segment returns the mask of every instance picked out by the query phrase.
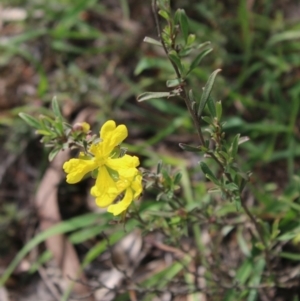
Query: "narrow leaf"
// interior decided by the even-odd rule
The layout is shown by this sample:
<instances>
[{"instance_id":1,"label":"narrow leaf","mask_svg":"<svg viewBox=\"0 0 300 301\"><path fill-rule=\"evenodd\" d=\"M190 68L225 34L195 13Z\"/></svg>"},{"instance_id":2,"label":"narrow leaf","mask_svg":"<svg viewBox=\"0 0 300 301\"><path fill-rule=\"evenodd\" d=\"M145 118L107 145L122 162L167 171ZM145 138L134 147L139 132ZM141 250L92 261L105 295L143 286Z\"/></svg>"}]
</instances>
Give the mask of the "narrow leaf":
<instances>
[{"instance_id":1,"label":"narrow leaf","mask_svg":"<svg viewBox=\"0 0 300 301\"><path fill-rule=\"evenodd\" d=\"M186 151L193 152L201 152L202 150L198 147L188 145L183 143L179 143L179 147Z\"/></svg>"},{"instance_id":2,"label":"narrow leaf","mask_svg":"<svg viewBox=\"0 0 300 301\"><path fill-rule=\"evenodd\" d=\"M290 31L286 31L276 34L271 37L267 43L268 46L272 46L278 43L292 40L296 40L300 39L300 34L299 30L292 30Z\"/></svg>"},{"instance_id":3,"label":"narrow leaf","mask_svg":"<svg viewBox=\"0 0 300 301\"><path fill-rule=\"evenodd\" d=\"M36 133L44 136L51 136L54 134L52 132L45 130L37 130Z\"/></svg>"},{"instance_id":4,"label":"narrow leaf","mask_svg":"<svg viewBox=\"0 0 300 301\"><path fill-rule=\"evenodd\" d=\"M143 41L147 43L159 46L162 46L161 42L154 39L150 37L145 37Z\"/></svg>"},{"instance_id":5,"label":"narrow leaf","mask_svg":"<svg viewBox=\"0 0 300 301\"><path fill-rule=\"evenodd\" d=\"M298 253L282 252L278 254L280 255L279 256L283 258L286 258L292 260L299 261L300 259L300 254Z\"/></svg>"},{"instance_id":6,"label":"narrow leaf","mask_svg":"<svg viewBox=\"0 0 300 301\"><path fill-rule=\"evenodd\" d=\"M211 74L204 88L201 98L198 110L198 117L201 117L202 112L210 95L215 79L216 75L221 71L221 69L217 69Z\"/></svg>"},{"instance_id":7,"label":"narrow leaf","mask_svg":"<svg viewBox=\"0 0 300 301\"><path fill-rule=\"evenodd\" d=\"M179 172L175 175L174 180L174 185L178 185L182 177L182 174Z\"/></svg>"},{"instance_id":8,"label":"narrow leaf","mask_svg":"<svg viewBox=\"0 0 300 301\"><path fill-rule=\"evenodd\" d=\"M216 111L215 104L214 100L210 97L209 96L207 103L208 108L210 113L213 118L216 117Z\"/></svg>"},{"instance_id":9,"label":"narrow leaf","mask_svg":"<svg viewBox=\"0 0 300 301\"><path fill-rule=\"evenodd\" d=\"M157 172L155 173L160 174L162 167L162 161L159 161L157 165Z\"/></svg>"},{"instance_id":10,"label":"narrow leaf","mask_svg":"<svg viewBox=\"0 0 300 301\"><path fill-rule=\"evenodd\" d=\"M210 53L213 49L211 47L210 49L204 50L198 54L191 64L189 70L187 74L188 74L197 67L205 56Z\"/></svg>"},{"instance_id":11,"label":"narrow leaf","mask_svg":"<svg viewBox=\"0 0 300 301\"><path fill-rule=\"evenodd\" d=\"M213 121L212 121L211 117L205 116L203 116L202 119L203 120L207 123L210 124L212 124Z\"/></svg>"},{"instance_id":12,"label":"narrow leaf","mask_svg":"<svg viewBox=\"0 0 300 301\"><path fill-rule=\"evenodd\" d=\"M194 42L196 38L196 35L194 34L189 34L187 41L187 46L191 46Z\"/></svg>"},{"instance_id":13,"label":"narrow leaf","mask_svg":"<svg viewBox=\"0 0 300 301\"><path fill-rule=\"evenodd\" d=\"M172 80L167 80L166 85L166 86L170 88L175 87L181 84L182 82L182 80L180 79L170 79Z\"/></svg>"},{"instance_id":14,"label":"narrow leaf","mask_svg":"<svg viewBox=\"0 0 300 301\"><path fill-rule=\"evenodd\" d=\"M169 92L146 92L141 94L137 97L137 101L140 102L151 99L156 99L166 97L170 97L174 95Z\"/></svg>"},{"instance_id":15,"label":"narrow leaf","mask_svg":"<svg viewBox=\"0 0 300 301\"><path fill-rule=\"evenodd\" d=\"M238 149L238 144L239 146L238 141L239 143L240 134L237 134L234 138L230 148L231 155L233 159L236 157Z\"/></svg>"},{"instance_id":16,"label":"narrow leaf","mask_svg":"<svg viewBox=\"0 0 300 301\"><path fill-rule=\"evenodd\" d=\"M170 18L168 12L164 10L160 10L159 9L158 14L164 18L164 19L169 20Z\"/></svg>"},{"instance_id":17,"label":"narrow leaf","mask_svg":"<svg viewBox=\"0 0 300 301\"><path fill-rule=\"evenodd\" d=\"M61 147L57 147L59 148L55 148L49 153L48 158L48 160L51 162L56 156L61 149Z\"/></svg>"},{"instance_id":18,"label":"narrow leaf","mask_svg":"<svg viewBox=\"0 0 300 301\"><path fill-rule=\"evenodd\" d=\"M39 129L41 126L38 120L35 118L25 113L19 113L19 117L23 119L27 124L37 129Z\"/></svg>"},{"instance_id":19,"label":"narrow leaf","mask_svg":"<svg viewBox=\"0 0 300 301\"><path fill-rule=\"evenodd\" d=\"M250 278L249 285L252 286L258 286L261 282L262 274L264 270L265 266L265 261L263 258L259 258L255 263L253 266L253 270L251 280ZM257 288L252 288L249 293L247 300L248 301L253 301L257 300L258 290Z\"/></svg>"},{"instance_id":20,"label":"narrow leaf","mask_svg":"<svg viewBox=\"0 0 300 301\"><path fill-rule=\"evenodd\" d=\"M245 284L246 282L249 278L250 277L253 270L253 264L251 260L250 259L246 259L243 263L239 268L237 272L235 277L236 281L241 284ZM248 256L249 256L249 254L245 255Z\"/></svg>"},{"instance_id":21,"label":"narrow leaf","mask_svg":"<svg viewBox=\"0 0 300 301\"><path fill-rule=\"evenodd\" d=\"M52 109L55 116L56 117L60 120L64 119L63 118L58 104L56 96L54 98L53 96L52 103Z\"/></svg>"},{"instance_id":22,"label":"narrow leaf","mask_svg":"<svg viewBox=\"0 0 300 301\"><path fill-rule=\"evenodd\" d=\"M207 46L211 44L211 42L209 41L202 43L197 46L196 49L198 49L198 50Z\"/></svg>"},{"instance_id":23,"label":"narrow leaf","mask_svg":"<svg viewBox=\"0 0 300 301\"><path fill-rule=\"evenodd\" d=\"M179 9L179 19L181 30L185 41L187 44L188 36L189 27L188 23L188 19L184 9Z\"/></svg>"},{"instance_id":24,"label":"narrow leaf","mask_svg":"<svg viewBox=\"0 0 300 301\"><path fill-rule=\"evenodd\" d=\"M244 137L240 137L238 143L240 145L250 140L251 139L247 136L242 136Z\"/></svg>"},{"instance_id":25,"label":"narrow leaf","mask_svg":"<svg viewBox=\"0 0 300 301\"><path fill-rule=\"evenodd\" d=\"M222 105L221 101L217 101L215 104L216 112L216 116L218 121L220 121L222 116Z\"/></svg>"},{"instance_id":26,"label":"narrow leaf","mask_svg":"<svg viewBox=\"0 0 300 301\"><path fill-rule=\"evenodd\" d=\"M200 166L203 172L207 177L208 175L210 179L215 183L219 183L218 179L215 176L205 162L200 162Z\"/></svg>"},{"instance_id":27,"label":"narrow leaf","mask_svg":"<svg viewBox=\"0 0 300 301\"><path fill-rule=\"evenodd\" d=\"M172 60L179 70L182 75L183 72L183 67L181 63L181 60L176 51L172 50L170 51L169 51L168 55L171 60Z\"/></svg>"}]
</instances>

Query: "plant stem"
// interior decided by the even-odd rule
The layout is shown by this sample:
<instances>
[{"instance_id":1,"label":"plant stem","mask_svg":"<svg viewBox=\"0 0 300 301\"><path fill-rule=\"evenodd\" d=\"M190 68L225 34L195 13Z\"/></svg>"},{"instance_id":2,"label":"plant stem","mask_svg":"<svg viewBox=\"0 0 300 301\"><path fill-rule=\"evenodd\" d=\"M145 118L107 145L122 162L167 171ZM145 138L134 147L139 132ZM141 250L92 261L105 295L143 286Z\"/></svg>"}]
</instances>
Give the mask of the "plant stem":
<instances>
[{"instance_id":1,"label":"plant stem","mask_svg":"<svg viewBox=\"0 0 300 301\"><path fill-rule=\"evenodd\" d=\"M155 23L157 29L157 33L164 50L169 60L172 65L178 79L184 84L185 80L186 79L182 78L180 73L175 63L170 59L168 54L168 50L164 41L161 34L162 30L158 19L157 13L157 9L156 0L152 0L152 7ZM186 88L182 87L182 94L181 96L184 100L187 108L192 118L197 131L198 136L200 141L200 145L204 145L205 143L200 124L199 120L195 111L192 109L191 104ZM175 50L176 51L175 47L173 50Z\"/></svg>"}]
</instances>

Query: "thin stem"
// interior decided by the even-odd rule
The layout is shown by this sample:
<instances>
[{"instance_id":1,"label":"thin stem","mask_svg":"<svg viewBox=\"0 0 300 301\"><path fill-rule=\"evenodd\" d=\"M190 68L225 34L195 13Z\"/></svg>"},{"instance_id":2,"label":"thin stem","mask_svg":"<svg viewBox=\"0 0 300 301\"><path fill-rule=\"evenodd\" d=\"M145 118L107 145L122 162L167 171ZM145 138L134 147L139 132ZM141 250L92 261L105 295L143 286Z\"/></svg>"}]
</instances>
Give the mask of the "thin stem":
<instances>
[{"instance_id":1,"label":"thin stem","mask_svg":"<svg viewBox=\"0 0 300 301\"><path fill-rule=\"evenodd\" d=\"M169 58L168 51L167 47L163 39L161 34L162 30L158 18L157 13L157 9L156 0L152 0L152 7L155 23L157 29L157 33L164 50L168 58L172 65L178 79L182 80L183 84L185 80L185 79L181 77L179 70L174 62ZM198 117L197 116L196 112L192 109L191 102L189 98L188 94L185 88L183 88L182 91L182 95L181 95L185 102L187 108L189 112L192 117L194 124L196 128L197 132L200 142L201 145L204 145L205 143Z\"/></svg>"},{"instance_id":2,"label":"thin stem","mask_svg":"<svg viewBox=\"0 0 300 301\"><path fill-rule=\"evenodd\" d=\"M261 242L263 245L266 259L267 267L271 276L272 273L271 262L269 250L268 246L262 233L262 229L254 216L248 208L244 199L240 193L241 204L245 212L250 219L254 225L255 227ZM229 182L234 183L234 182L230 174L231 173L226 172L224 167L222 164L215 155L211 152L207 153L212 157L217 164L221 167L222 171L228 180Z\"/></svg>"}]
</instances>

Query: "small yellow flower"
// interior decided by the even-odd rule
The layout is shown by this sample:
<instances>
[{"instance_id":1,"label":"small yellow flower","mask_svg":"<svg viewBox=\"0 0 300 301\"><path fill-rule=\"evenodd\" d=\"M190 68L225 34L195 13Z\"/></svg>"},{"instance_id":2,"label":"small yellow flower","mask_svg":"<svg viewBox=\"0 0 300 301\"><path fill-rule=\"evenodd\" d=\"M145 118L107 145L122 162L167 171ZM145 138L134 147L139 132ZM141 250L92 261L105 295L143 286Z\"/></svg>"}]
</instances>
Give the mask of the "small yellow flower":
<instances>
[{"instance_id":1,"label":"small yellow flower","mask_svg":"<svg viewBox=\"0 0 300 301\"><path fill-rule=\"evenodd\" d=\"M83 130L84 133L88 133L90 129L90 125L86 122L82 122L82 125L81 123Z\"/></svg>"},{"instance_id":2,"label":"small yellow flower","mask_svg":"<svg viewBox=\"0 0 300 301\"><path fill-rule=\"evenodd\" d=\"M91 188L91 193L96 199L96 204L100 207L108 207L108 212L118 215L127 209L133 200L137 198L142 193L142 178L137 168L139 164L139 159L135 156L125 155L119 158L114 158L114 149L127 137L128 133L126 126L122 125L116 126L115 121L109 120L102 127L100 131L100 142L96 144L92 144L88 151L93 155L90 157L79 156L79 158L71 159L63 164L63 168L67 175L67 182L71 184L79 182L86 174L97 169L98 173L95 185ZM113 204L116 198L124 193L123 199L118 204Z\"/></svg>"},{"instance_id":3,"label":"small yellow flower","mask_svg":"<svg viewBox=\"0 0 300 301\"><path fill-rule=\"evenodd\" d=\"M90 129L90 125L86 122L78 122L80 123L76 123L73 127L73 130L76 131L80 131L84 133L88 133Z\"/></svg>"}]
</instances>

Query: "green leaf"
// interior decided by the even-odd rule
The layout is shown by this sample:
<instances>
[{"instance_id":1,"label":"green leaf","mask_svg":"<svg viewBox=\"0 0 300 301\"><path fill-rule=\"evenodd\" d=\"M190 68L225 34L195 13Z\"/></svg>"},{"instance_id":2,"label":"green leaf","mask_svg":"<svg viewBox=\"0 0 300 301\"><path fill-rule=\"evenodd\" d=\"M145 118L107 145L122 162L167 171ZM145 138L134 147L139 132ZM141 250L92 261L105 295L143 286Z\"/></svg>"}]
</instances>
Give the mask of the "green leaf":
<instances>
[{"instance_id":1,"label":"green leaf","mask_svg":"<svg viewBox=\"0 0 300 301\"><path fill-rule=\"evenodd\" d=\"M211 117L207 116L203 116L202 119L204 121L209 124L212 124L213 121L212 121Z\"/></svg>"},{"instance_id":2,"label":"green leaf","mask_svg":"<svg viewBox=\"0 0 300 301\"><path fill-rule=\"evenodd\" d=\"M163 10L159 10L158 13L159 15L168 21L170 18L170 17L167 11Z\"/></svg>"},{"instance_id":3,"label":"green leaf","mask_svg":"<svg viewBox=\"0 0 300 301\"><path fill-rule=\"evenodd\" d=\"M161 98L175 96L171 93L169 92L144 92L137 97L137 101L140 102L151 99L156 99Z\"/></svg>"},{"instance_id":4,"label":"green leaf","mask_svg":"<svg viewBox=\"0 0 300 301\"><path fill-rule=\"evenodd\" d=\"M221 69L217 69L211 74L205 86L201 97L200 102L198 109L198 117L201 117L202 113L203 110L206 104L211 92L215 79L216 75L221 71Z\"/></svg>"},{"instance_id":5,"label":"green leaf","mask_svg":"<svg viewBox=\"0 0 300 301\"><path fill-rule=\"evenodd\" d=\"M240 137L238 143L238 145L240 145L250 140L251 139L247 136L242 136L244 137Z\"/></svg>"},{"instance_id":6,"label":"green leaf","mask_svg":"<svg viewBox=\"0 0 300 301\"><path fill-rule=\"evenodd\" d=\"M108 223L103 225L97 225L90 227L81 229L71 234L69 237L70 242L74 244L78 244L86 241L96 236L109 227Z\"/></svg>"},{"instance_id":7,"label":"green leaf","mask_svg":"<svg viewBox=\"0 0 300 301\"><path fill-rule=\"evenodd\" d=\"M39 129L41 126L39 121L35 118L25 113L18 113L19 117L23 119L27 124L37 129Z\"/></svg>"},{"instance_id":8,"label":"green leaf","mask_svg":"<svg viewBox=\"0 0 300 301\"><path fill-rule=\"evenodd\" d=\"M160 174L160 173L162 169L162 161L159 161L157 165L157 169L156 173L159 174Z\"/></svg>"},{"instance_id":9,"label":"green leaf","mask_svg":"<svg viewBox=\"0 0 300 301\"><path fill-rule=\"evenodd\" d=\"M242 234L242 229L240 228L237 234L237 241L242 252L245 256L250 257L251 255L251 251L250 253L249 247L245 238L244 237L243 232ZM243 284L245 283L243 282L242 282Z\"/></svg>"},{"instance_id":10,"label":"green leaf","mask_svg":"<svg viewBox=\"0 0 300 301\"><path fill-rule=\"evenodd\" d=\"M234 138L229 151L230 151L231 155L233 159L236 157L238 150L238 145L239 145L238 143L240 138L240 134L237 134Z\"/></svg>"},{"instance_id":11,"label":"green leaf","mask_svg":"<svg viewBox=\"0 0 300 301\"><path fill-rule=\"evenodd\" d=\"M181 75L183 74L183 67L181 63L181 59L180 58L175 50L170 50L172 51L169 51L168 55L171 60L172 60L179 70Z\"/></svg>"},{"instance_id":12,"label":"green leaf","mask_svg":"<svg viewBox=\"0 0 300 301\"><path fill-rule=\"evenodd\" d=\"M300 227L297 227L293 229L292 230L285 233L284 233L278 237L277 236L277 240L282 241L289 241L293 239L299 235L300 231Z\"/></svg>"},{"instance_id":13,"label":"green leaf","mask_svg":"<svg viewBox=\"0 0 300 301\"><path fill-rule=\"evenodd\" d=\"M59 40L55 40L53 41L52 41L51 45L54 50L62 52L72 53L76 54L80 54L84 53L85 49L86 48L80 48L82 47L75 46L70 43L63 41Z\"/></svg>"},{"instance_id":14,"label":"green leaf","mask_svg":"<svg viewBox=\"0 0 300 301\"><path fill-rule=\"evenodd\" d=\"M239 187L234 183L232 182L227 184L223 187L232 192L239 191Z\"/></svg>"},{"instance_id":15,"label":"green leaf","mask_svg":"<svg viewBox=\"0 0 300 301\"><path fill-rule=\"evenodd\" d=\"M44 115L40 115L39 117L40 123L42 128L48 130L48 129L52 130L53 126L54 128L55 120L50 118L50 117Z\"/></svg>"},{"instance_id":16,"label":"green leaf","mask_svg":"<svg viewBox=\"0 0 300 301\"><path fill-rule=\"evenodd\" d=\"M266 248L265 247L263 243L261 242L256 242L255 245L255 247L262 251Z\"/></svg>"},{"instance_id":17,"label":"green leaf","mask_svg":"<svg viewBox=\"0 0 300 301\"><path fill-rule=\"evenodd\" d=\"M143 71L151 69L158 69L156 68L162 69L166 72L170 73L174 72L173 66L170 64L169 60L163 59L165 58L153 57L147 57L145 56L141 58L141 59L138 63L134 71L134 75L136 75L136 76L142 73Z\"/></svg>"},{"instance_id":18,"label":"green leaf","mask_svg":"<svg viewBox=\"0 0 300 301\"><path fill-rule=\"evenodd\" d=\"M240 196L236 196L233 198L235 205L236 211L240 211L242 206L241 201L241 200Z\"/></svg>"},{"instance_id":19,"label":"green leaf","mask_svg":"<svg viewBox=\"0 0 300 301\"><path fill-rule=\"evenodd\" d=\"M175 175L174 180L174 185L178 185L182 177L182 174L179 172Z\"/></svg>"},{"instance_id":20,"label":"green leaf","mask_svg":"<svg viewBox=\"0 0 300 301\"><path fill-rule=\"evenodd\" d=\"M200 162L200 166L202 170L206 177L209 177L210 180L214 182L214 183L218 185L219 183L219 181L212 172L205 162Z\"/></svg>"},{"instance_id":21,"label":"green leaf","mask_svg":"<svg viewBox=\"0 0 300 301\"><path fill-rule=\"evenodd\" d=\"M162 44L161 42L154 39L150 37L145 37L143 41L147 43L152 44L157 46L161 46L162 48Z\"/></svg>"},{"instance_id":22,"label":"green leaf","mask_svg":"<svg viewBox=\"0 0 300 301\"><path fill-rule=\"evenodd\" d=\"M168 88L176 87L176 86L180 85L183 81L180 79L170 79L172 80L167 80L166 85Z\"/></svg>"},{"instance_id":23,"label":"green leaf","mask_svg":"<svg viewBox=\"0 0 300 301\"><path fill-rule=\"evenodd\" d=\"M239 283L244 285L249 278L252 272L253 268L253 263L250 259L246 259L243 263L239 268L236 274L235 278Z\"/></svg>"},{"instance_id":24,"label":"green leaf","mask_svg":"<svg viewBox=\"0 0 300 301\"><path fill-rule=\"evenodd\" d=\"M300 254L298 253L282 252L278 254L280 255L279 256L283 258L285 258L296 261L300 261Z\"/></svg>"},{"instance_id":25,"label":"green leaf","mask_svg":"<svg viewBox=\"0 0 300 301\"><path fill-rule=\"evenodd\" d=\"M40 130L40 129L36 131L36 133L41 135L48 136L52 136L53 134L53 133L47 130Z\"/></svg>"},{"instance_id":26,"label":"green leaf","mask_svg":"<svg viewBox=\"0 0 300 301\"><path fill-rule=\"evenodd\" d=\"M279 221L280 221L277 217L277 220L276 218L272 225L271 239L273 240L280 234L279 225Z\"/></svg>"},{"instance_id":27,"label":"green leaf","mask_svg":"<svg viewBox=\"0 0 300 301\"><path fill-rule=\"evenodd\" d=\"M178 9L179 13L179 21L181 29L185 42L186 43L187 43L188 37L189 27L188 23L188 19L184 9Z\"/></svg>"},{"instance_id":28,"label":"green leaf","mask_svg":"<svg viewBox=\"0 0 300 301\"><path fill-rule=\"evenodd\" d=\"M222 105L221 101L217 101L215 104L216 112L216 116L218 121L221 121L222 113Z\"/></svg>"},{"instance_id":29,"label":"green leaf","mask_svg":"<svg viewBox=\"0 0 300 301\"><path fill-rule=\"evenodd\" d=\"M202 43L197 46L196 49L198 49L198 50L207 46L211 44L212 43L208 41L203 43Z\"/></svg>"},{"instance_id":30,"label":"green leaf","mask_svg":"<svg viewBox=\"0 0 300 301\"><path fill-rule=\"evenodd\" d=\"M261 282L262 273L263 273L265 266L265 260L262 258L260 258L256 261L258 262L253 263L253 271L252 276L249 282L249 285L252 286L258 286ZM256 288L252 288L254 289L251 289L248 296L247 301L253 301L257 300L258 289Z\"/></svg>"},{"instance_id":31,"label":"green leaf","mask_svg":"<svg viewBox=\"0 0 300 301\"><path fill-rule=\"evenodd\" d=\"M108 244L111 245L113 245L124 237L124 232L122 231L118 231L109 236L108 241L104 240L98 243L89 250L85 257L83 261L83 266L85 266L87 265L97 258L102 253L107 250L108 246ZM127 229L129 227L131 230L133 227L131 223L127 223L126 226Z\"/></svg>"},{"instance_id":32,"label":"green leaf","mask_svg":"<svg viewBox=\"0 0 300 301\"><path fill-rule=\"evenodd\" d=\"M45 250L38 258L37 261L33 262L28 272L32 274L36 272L39 268L39 267L47 262L52 259L53 255L49 250Z\"/></svg>"},{"instance_id":33,"label":"green leaf","mask_svg":"<svg viewBox=\"0 0 300 301\"><path fill-rule=\"evenodd\" d=\"M158 272L151 275L148 279L144 280L141 284L143 287L148 288L156 287L157 289L161 289L165 287L172 279L190 263L192 258L188 255L185 255L181 260L176 261L161 271Z\"/></svg>"},{"instance_id":34,"label":"green leaf","mask_svg":"<svg viewBox=\"0 0 300 301\"><path fill-rule=\"evenodd\" d=\"M56 121L54 124L54 129L58 134L60 136L64 136L64 127L62 121L63 120L58 120L60 121Z\"/></svg>"},{"instance_id":35,"label":"green leaf","mask_svg":"<svg viewBox=\"0 0 300 301\"><path fill-rule=\"evenodd\" d=\"M194 42L196 38L196 35L194 34L189 34L188 37L187 42L187 46L191 46Z\"/></svg>"},{"instance_id":36,"label":"green leaf","mask_svg":"<svg viewBox=\"0 0 300 301\"><path fill-rule=\"evenodd\" d=\"M295 40L300 39L300 34L299 30L295 31L287 31L283 32L273 35L267 43L268 46L272 46L275 44L282 42L291 40Z\"/></svg>"},{"instance_id":37,"label":"green leaf","mask_svg":"<svg viewBox=\"0 0 300 301\"><path fill-rule=\"evenodd\" d=\"M57 100L56 96L54 96L52 100L52 109L55 116L56 117L60 120L62 121L63 119L59 106Z\"/></svg>"},{"instance_id":38,"label":"green leaf","mask_svg":"<svg viewBox=\"0 0 300 301\"><path fill-rule=\"evenodd\" d=\"M198 54L194 60L193 60L191 64L188 73L187 71L187 75L198 66L204 57L212 51L212 47L211 49L204 50Z\"/></svg>"},{"instance_id":39,"label":"green leaf","mask_svg":"<svg viewBox=\"0 0 300 301\"><path fill-rule=\"evenodd\" d=\"M211 98L213 97L209 97L207 102L207 106L211 115L213 118L216 117L216 112L215 103L213 99Z\"/></svg>"},{"instance_id":40,"label":"green leaf","mask_svg":"<svg viewBox=\"0 0 300 301\"><path fill-rule=\"evenodd\" d=\"M50 162L54 159L61 149L61 146L60 146L56 148L55 148L52 150L51 151L48 156L48 159Z\"/></svg>"},{"instance_id":41,"label":"green leaf","mask_svg":"<svg viewBox=\"0 0 300 301\"><path fill-rule=\"evenodd\" d=\"M179 143L179 147L186 151L193 152L202 152L202 150L198 147L188 145L183 143Z\"/></svg>"}]
</instances>

